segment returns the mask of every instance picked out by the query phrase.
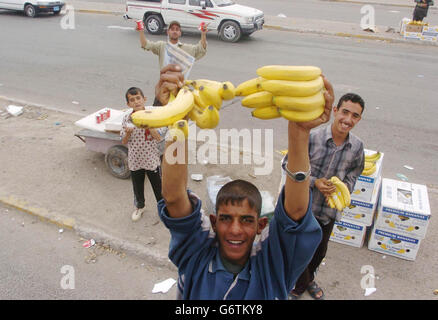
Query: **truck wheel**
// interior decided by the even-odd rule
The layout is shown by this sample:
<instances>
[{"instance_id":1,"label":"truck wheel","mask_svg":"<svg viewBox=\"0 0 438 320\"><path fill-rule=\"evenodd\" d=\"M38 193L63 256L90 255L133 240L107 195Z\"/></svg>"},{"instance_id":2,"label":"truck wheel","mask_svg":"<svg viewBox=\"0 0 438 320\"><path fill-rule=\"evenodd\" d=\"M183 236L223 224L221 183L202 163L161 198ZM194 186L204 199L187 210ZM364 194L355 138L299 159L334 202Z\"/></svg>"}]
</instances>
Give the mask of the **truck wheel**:
<instances>
[{"instance_id":1,"label":"truck wheel","mask_svg":"<svg viewBox=\"0 0 438 320\"><path fill-rule=\"evenodd\" d=\"M221 26L220 31L220 36L221 40L228 42L237 42L241 37L241 31L240 27L236 22L232 21L227 21Z\"/></svg>"},{"instance_id":2,"label":"truck wheel","mask_svg":"<svg viewBox=\"0 0 438 320\"><path fill-rule=\"evenodd\" d=\"M130 172L128 166L128 151L126 147L119 145L111 147L108 151L105 156L105 162L112 175L118 178L122 179L126 179L130 177Z\"/></svg>"},{"instance_id":3,"label":"truck wheel","mask_svg":"<svg viewBox=\"0 0 438 320\"><path fill-rule=\"evenodd\" d=\"M163 34L164 24L162 20L159 16L155 15L149 15L144 22L146 29L150 34Z\"/></svg>"},{"instance_id":4,"label":"truck wheel","mask_svg":"<svg viewBox=\"0 0 438 320\"><path fill-rule=\"evenodd\" d=\"M30 4L29 4L25 6L24 11L26 16L33 18L36 16L36 10L34 6Z\"/></svg>"}]
</instances>

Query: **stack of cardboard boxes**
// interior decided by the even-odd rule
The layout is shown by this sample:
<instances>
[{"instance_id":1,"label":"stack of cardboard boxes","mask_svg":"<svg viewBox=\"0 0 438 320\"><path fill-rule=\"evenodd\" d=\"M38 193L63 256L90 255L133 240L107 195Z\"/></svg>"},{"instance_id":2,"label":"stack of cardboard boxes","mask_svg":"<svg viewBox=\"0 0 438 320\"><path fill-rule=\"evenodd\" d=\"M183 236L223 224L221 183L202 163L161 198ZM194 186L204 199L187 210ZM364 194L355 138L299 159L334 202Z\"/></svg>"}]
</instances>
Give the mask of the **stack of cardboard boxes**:
<instances>
[{"instance_id":1,"label":"stack of cardboard boxes","mask_svg":"<svg viewBox=\"0 0 438 320\"><path fill-rule=\"evenodd\" d=\"M412 20L408 18L403 18L400 24L400 34L406 39L415 39L423 41L437 42L438 38L438 26L429 26L417 24L409 24Z\"/></svg>"},{"instance_id":2,"label":"stack of cardboard boxes","mask_svg":"<svg viewBox=\"0 0 438 320\"><path fill-rule=\"evenodd\" d=\"M430 218L430 208L427 187L423 185L415 184L389 179L383 179L381 193L381 198L377 214L376 220L369 238L368 247L371 250L409 260L415 260L421 241L425 237Z\"/></svg>"},{"instance_id":3,"label":"stack of cardboard boxes","mask_svg":"<svg viewBox=\"0 0 438 320\"><path fill-rule=\"evenodd\" d=\"M368 234L368 249L385 254L408 260L415 260L421 241L425 237L431 214L430 209L427 186L383 178L381 176L383 157L383 152L376 165L376 170L372 176L359 175L351 197L351 205L343 210L341 221L335 223L330 239L332 241L356 247L362 247ZM365 149L365 155L376 152Z\"/></svg>"},{"instance_id":4,"label":"stack of cardboard boxes","mask_svg":"<svg viewBox=\"0 0 438 320\"><path fill-rule=\"evenodd\" d=\"M374 221L375 212L378 203L382 178L381 175L384 153L382 153L379 159L376 163L376 170L371 176L360 175L357 180L351 198L351 204L343 210L341 221L335 223L330 239L332 241L354 246L359 248L363 246L367 231L372 225ZM374 154L376 151L365 149L365 154L368 155Z\"/></svg>"}]
</instances>

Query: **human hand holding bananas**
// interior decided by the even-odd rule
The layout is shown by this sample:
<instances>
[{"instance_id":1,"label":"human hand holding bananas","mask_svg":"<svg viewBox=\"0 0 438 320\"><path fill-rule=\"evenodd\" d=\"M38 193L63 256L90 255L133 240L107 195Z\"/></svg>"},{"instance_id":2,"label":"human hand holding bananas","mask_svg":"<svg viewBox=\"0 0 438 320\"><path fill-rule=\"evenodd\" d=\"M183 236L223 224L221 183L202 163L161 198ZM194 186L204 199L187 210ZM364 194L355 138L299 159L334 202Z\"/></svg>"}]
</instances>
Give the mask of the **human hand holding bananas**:
<instances>
[{"instance_id":1,"label":"human hand holding bananas","mask_svg":"<svg viewBox=\"0 0 438 320\"><path fill-rule=\"evenodd\" d=\"M373 174L376 170L376 162L380 159L381 155L380 151L370 155L365 155L364 169L361 175L369 176Z\"/></svg>"},{"instance_id":2,"label":"human hand holding bananas","mask_svg":"<svg viewBox=\"0 0 438 320\"><path fill-rule=\"evenodd\" d=\"M310 122L316 120L314 123L302 125L308 127L315 127L329 120L331 109L334 99L333 88L329 82L322 74L320 68L312 66L292 66L271 65L262 67L257 70L258 77L241 83L236 89L236 95L245 97L242 101L242 105L249 108L253 108L252 116L261 119L272 119L282 117L288 120L299 123Z\"/></svg>"},{"instance_id":3,"label":"human hand holding bananas","mask_svg":"<svg viewBox=\"0 0 438 320\"><path fill-rule=\"evenodd\" d=\"M339 211L342 212L345 207L350 206L351 200L351 196L349 191L347 187L338 177L334 176L329 180L335 188L335 191L330 194L331 195L326 196L326 199L330 207Z\"/></svg>"},{"instance_id":4,"label":"human hand holding bananas","mask_svg":"<svg viewBox=\"0 0 438 320\"><path fill-rule=\"evenodd\" d=\"M196 123L199 128L206 129L213 129L219 124L219 111L222 105L223 100L230 100L234 98L234 85L230 82L219 82L205 79L195 80L187 80L184 87L184 78L178 65L168 65L161 70L160 75L160 79L155 88L156 99L165 107L151 110L146 110L137 112L132 115L132 122L137 126L158 127L169 126L171 135L179 130L183 132L186 138L188 134L188 125L187 121L181 121L188 117Z\"/></svg>"}]
</instances>

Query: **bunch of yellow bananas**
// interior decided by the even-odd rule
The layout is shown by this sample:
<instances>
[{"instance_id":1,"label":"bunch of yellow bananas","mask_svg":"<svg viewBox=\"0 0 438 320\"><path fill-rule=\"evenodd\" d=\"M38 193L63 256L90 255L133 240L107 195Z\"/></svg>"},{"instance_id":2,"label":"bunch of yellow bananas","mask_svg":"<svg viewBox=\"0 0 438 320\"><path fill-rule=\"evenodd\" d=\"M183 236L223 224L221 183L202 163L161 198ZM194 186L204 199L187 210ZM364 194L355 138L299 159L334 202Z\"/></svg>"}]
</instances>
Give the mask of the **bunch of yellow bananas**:
<instances>
[{"instance_id":1,"label":"bunch of yellow bananas","mask_svg":"<svg viewBox=\"0 0 438 320\"><path fill-rule=\"evenodd\" d=\"M329 196L327 200L328 202L330 207L334 209L335 207L338 211L342 212L344 208L350 206L351 200L351 196L349 191L347 187L338 177L334 176L330 178L330 181L334 184L336 188L336 192L335 192Z\"/></svg>"},{"instance_id":2,"label":"bunch of yellow bananas","mask_svg":"<svg viewBox=\"0 0 438 320\"><path fill-rule=\"evenodd\" d=\"M188 85L194 96L194 107L189 114L189 118L195 122L200 129L213 129L218 125L220 118L219 113L223 100L232 100L235 96L235 87L230 81L222 82L204 79L200 79L196 80L186 80L186 85Z\"/></svg>"},{"instance_id":3,"label":"bunch of yellow bananas","mask_svg":"<svg viewBox=\"0 0 438 320\"><path fill-rule=\"evenodd\" d=\"M155 128L169 126L170 132L174 137L179 129L186 138L188 135L188 123L183 119L187 116L194 121L201 128L215 128L219 122L219 110L223 100L230 100L234 98L235 86L230 82L220 82L209 80L202 79L198 80L187 80L185 85L178 93L176 97L171 94L168 104L161 108L155 108L151 110L144 110L133 113L131 117L133 124L139 127L144 126Z\"/></svg>"},{"instance_id":4,"label":"bunch of yellow bananas","mask_svg":"<svg viewBox=\"0 0 438 320\"><path fill-rule=\"evenodd\" d=\"M324 85L321 75L321 69L313 66L299 66L269 65L256 69L259 77L248 80L240 84L236 89L236 96L245 96L241 103L244 107L254 108L251 115L260 119L271 119L282 117L288 120L296 122L303 122L313 120L319 117L324 111L325 101L323 93Z\"/></svg>"},{"instance_id":5,"label":"bunch of yellow bananas","mask_svg":"<svg viewBox=\"0 0 438 320\"><path fill-rule=\"evenodd\" d=\"M379 152L375 152L374 154L368 155L365 156L364 169L361 175L368 176L373 175L376 170L376 162L380 159L381 155L381 153Z\"/></svg>"},{"instance_id":6,"label":"bunch of yellow bananas","mask_svg":"<svg viewBox=\"0 0 438 320\"><path fill-rule=\"evenodd\" d=\"M422 21L418 21L415 20L411 21L407 24L410 25L418 25L429 26L427 25L429 24Z\"/></svg>"}]
</instances>

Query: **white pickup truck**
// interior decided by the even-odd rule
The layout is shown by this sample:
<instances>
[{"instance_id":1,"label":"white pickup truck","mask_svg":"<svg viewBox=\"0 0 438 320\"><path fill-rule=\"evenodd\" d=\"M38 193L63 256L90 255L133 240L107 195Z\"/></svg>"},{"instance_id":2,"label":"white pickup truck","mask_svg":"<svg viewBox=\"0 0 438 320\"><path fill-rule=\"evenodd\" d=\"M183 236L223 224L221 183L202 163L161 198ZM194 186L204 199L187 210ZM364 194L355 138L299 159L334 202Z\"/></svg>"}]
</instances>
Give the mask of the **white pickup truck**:
<instances>
[{"instance_id":1,"label":"white pickup truck","mask_svg":"<svg viewBox=\"0 0 438 320\"><path fill-rule=\"evenodd\" d=\"M175 20L179 22L182 28L198 28L201 22L204 22L208 30L217 30L221 39L230 42L236 42L240 39L242 35L249 35L255 31L262 29L264 22L264 16L263 12L257 9L237 4L230 0L139 0L135 1L127 1L125 18L132 19L143 20L147 31L152 34L161 34L166 26L172 21Z\"/></svg>"}]
</instances>

